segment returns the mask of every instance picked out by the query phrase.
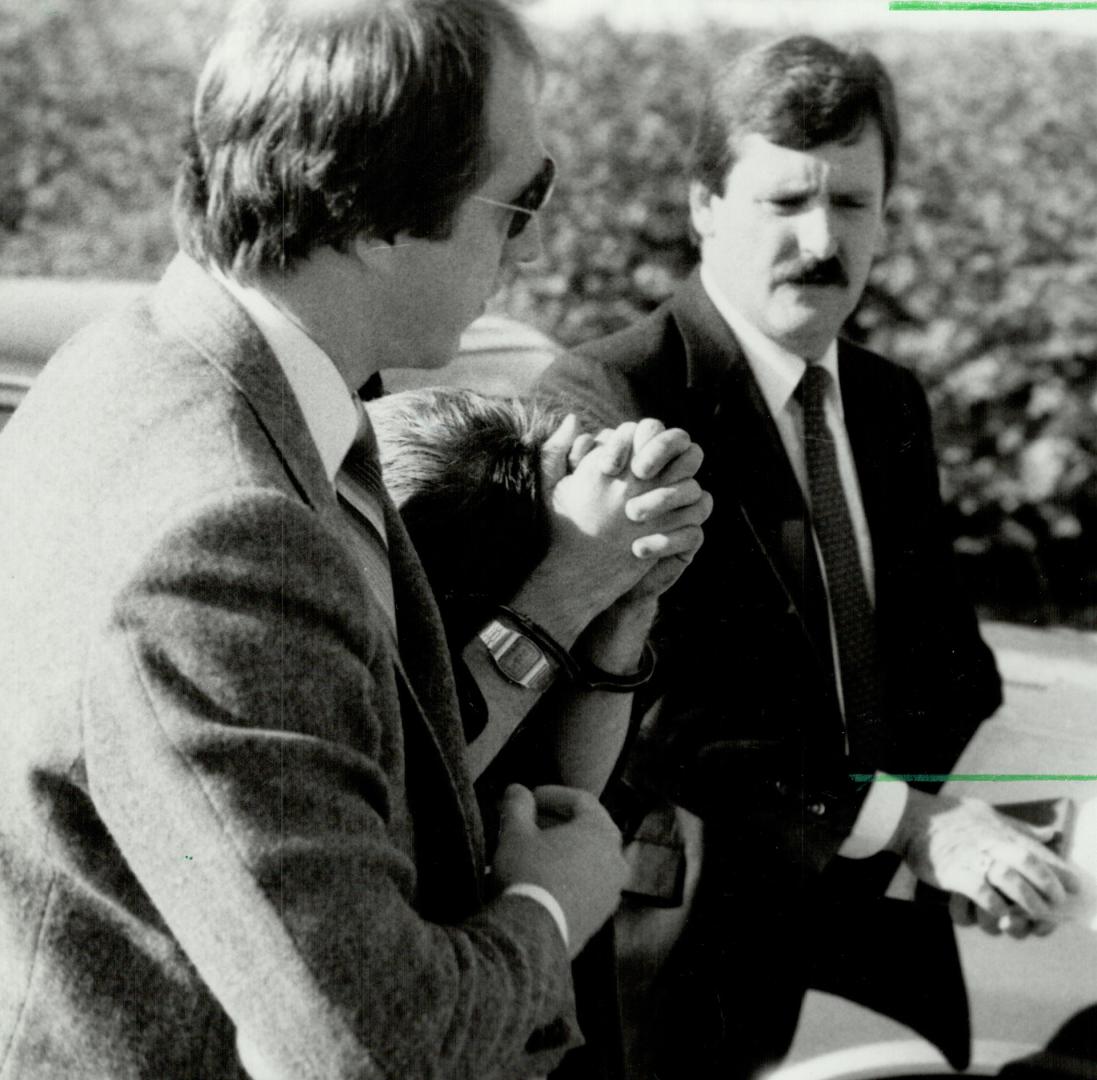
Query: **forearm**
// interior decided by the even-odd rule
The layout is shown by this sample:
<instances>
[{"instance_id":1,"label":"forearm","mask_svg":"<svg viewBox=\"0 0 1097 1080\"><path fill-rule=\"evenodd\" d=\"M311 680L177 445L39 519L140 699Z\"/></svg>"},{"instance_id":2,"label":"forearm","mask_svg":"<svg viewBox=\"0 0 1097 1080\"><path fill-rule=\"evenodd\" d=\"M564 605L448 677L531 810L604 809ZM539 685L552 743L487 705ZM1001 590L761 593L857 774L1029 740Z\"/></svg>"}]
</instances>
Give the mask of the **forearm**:
<instances>
[{"instance_id":1,"label":"forearm","mask_svg":"<svg viewBox=\"0 0 1097 1080\"><path fill-rule=\"evenodd\" d=\"M508 681L498 669L483 642L477 636L466 646L462 658L479 688L487 709L488 721L483 731L468 747L467 762L474 779L478 778L512 737L535 706L542 702L540 722L547 728L544 744L556 763L554 780L599 793L611 774L626 740L632 703L632 694L586 690L572 686L562 672L546 695ZM623 674L637 670L656 610L654 598L638 603L621 602L604 611L574 645L574 652L608 673ZM519 609L517 598L512 605L526 615L529 609Z\"/></svg>"},{"instance_id":2,"label":"forearm","mask_svg":"<svg viewBox=\"0 0 1097 1080\"><path fill-rule=\"evenodd\" d=\"M554 757L563 782L600 794L612 773L625 745L632 713L633 697L631 693L600 691L572 692L560 700L559 720L553 732ZM621 675L636 671L640 665L657 608L656 599L650 598L640 603L619 602L597 619L576 645L576 652L597 667L612 674Z\"/></svg>"},{"instance_id":3,"label":"forearm","mask_svg":"<svg viewBox=\"0 0 1097 1080\"><path fill-rule=\"evenodd\" d=\"M467 748L466 763L473 780L477 781L521 725L535 705L542 700L543 694L535 690L522 687L506 680L495 666L486 647L476 636L463 650L462 659L480 691L487 711L487 722L483 730Z\"/></svg>"},{"instance_id":4,"label":"forearm","mask_svg":"<svg viewBox=\"0 0 1097 1080\"><path fill-rule=\"evenodd\" d=\"M535 569L507 604L514 609L544 628L547 633L565 649L570 650L583 632L616 596L603 594L584 566L569 564L567 559L554 559L550 556Z\"/></svg>"},{"instance_id":5,"label":"forearm","mask_svg":"<svg viewBox=\"0 0 1097 1080\"><path fill-rule=\"evenodd\" d=\"M569 691L557 699L559 704L558 719L553 732L552 751L560 782L569 786L581 788L597 795L601 794L614 769L624 747L629 728L633 695L600 691Z\"/></svg>"},{"instance_id":6,"label":"forearm","mask_svg":"<svg viewBox=\"0 0 1097 1080\"><path fill-rule=\"evenodd\" d=\"M537 705L540 714L532 721L545 726L546 737L538 741L546 754L553 758L555 767L546 771L554 781L600 794L613 769L626 740L633 698L631 694L576 689L560 674L555 685L543 694L507 682L496 669L482 643L477 638L467 646L462 656L484 699L489 720L481 733L467 748L466 762L473 779L478 780ZM615 670L631 670L627 664Z\"/></svg>"},{"instance_id":7,"label":"forearm","mask_svg":"<svg viewBox=\"0 0 1097 1080\"><path fill-rule=\"evenodd\" d=\"M461 655L484 700L488 717L484 730L469 746L466 761L474 781L479 778L542 698L544 693L512 683L501 673L478 635L466 645ZM506 605L538 625L564 649L570 651L593 620L605 609L606 601L593 596L593 590L577 581L567 582L551 564L541 563ZM622 621L621 633L595 627L584 637L586 655L610 672L633 670L654 613L653 607ZM582 693L559 698L559 708L568 711L574 701L593 696ZM564 675L557 673L555 689L559 694ZM600 693L597 698L614 696ZM554 704L552 712L559 715Z\"/></svg>"}]
</instances>

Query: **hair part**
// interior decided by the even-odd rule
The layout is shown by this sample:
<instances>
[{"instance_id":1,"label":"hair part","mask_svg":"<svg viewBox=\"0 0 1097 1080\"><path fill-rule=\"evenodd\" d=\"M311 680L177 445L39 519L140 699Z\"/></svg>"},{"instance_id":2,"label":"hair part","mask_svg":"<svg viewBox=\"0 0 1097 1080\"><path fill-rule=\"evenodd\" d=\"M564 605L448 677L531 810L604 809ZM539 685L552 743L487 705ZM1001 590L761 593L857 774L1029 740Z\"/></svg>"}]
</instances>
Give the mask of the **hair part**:
<instances>
[{"instance_id":1,"label":"hair part","mask_svg":"<svg viewBox=\"0 0 1097 1080\"><path fill-rule=\"evenodd\" d=\"M287 270L323 246L345 251L358 235L388 240L400 232L439 241L450 235L457 208L494 165L485 107L495 57L501 46L537 69L537 52L520 19L502 0L243 0L213 49L200 78L175 197L176 228L181 248L200 262L245 276L261 271Z\"/></svg>"},{"instance_id":2,"label":"hair part","mask_svg":"<svg viewBox=\"0 0 1097 1080\"><path fill-rule=\"evenodd\" d=\"M549 514L541 472L541 447L562 421L565 413L536 400L492 398L465 389L431 388L391 394L369 402L367 408L378 442L384 480L415 546L454 640L474 632L498 605L511 597L549 550Z\"/></svg>"},{"instance_id":3,"label":"hair part","mask_svg":"<svg viewBox=\"0 0 1097 1080\"><path fill-rule=\"evenodd\" d=\"M883 142L885 194L890 191L895 178L900 141L900 128L893 84L880 59L864 48L847 51L814 36L799 35L762 45L740 54L716 72L705 98L689 160L689 176L715 194L724 195L727 177L736 160L738 142L747 134L756 132L777 145L806 152L829 142L856 142L869 121L877 123Z\"/></svg>"}]
</instances>

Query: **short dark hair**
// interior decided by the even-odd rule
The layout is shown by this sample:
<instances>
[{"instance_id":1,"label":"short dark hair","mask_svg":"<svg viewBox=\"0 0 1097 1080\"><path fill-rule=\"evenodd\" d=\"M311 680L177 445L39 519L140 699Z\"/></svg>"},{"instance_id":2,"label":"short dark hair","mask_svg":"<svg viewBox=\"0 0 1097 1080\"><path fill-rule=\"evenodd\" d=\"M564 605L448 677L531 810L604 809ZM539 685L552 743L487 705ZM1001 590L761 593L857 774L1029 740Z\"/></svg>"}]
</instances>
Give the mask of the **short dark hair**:
<instances>
[{"instance_id":1,"label":"short dark hair","mask_svg":"<svg viewBox=\"0 0 1097 1080\"><path fill-rule=\"evenodd\" d=\"M360 233L387 240L401 230L431 240L449 236L456 210L494 163L485 118L485 100L499 44L536 68L538 55L521 21L503 0L323 0L310 6L302 0L243 0L210 54L199 83L175 200L176 229L182 249L201 262L243 274L288 268L325 245L344 250Z\"/></svg>"},{"instance_id":2,"label":"short dark hair","mask_svg":"<svg viewBox=\"0 0 1097 1080\"><path fill-rule=\"evenodd\" d=\"M882 135L886 194L894 183L900 140L900 128L893 84L884 66L874 54L864 49L844 50L814 36L802 35L777 40L745 51L718 70L710 83L690 155L689 176L716 194L723 194L726 179L735 161L737 140L749 133L758 133L777 145L808 151L829 142L856 141L868 120L876 121Z\"/></svg>"},{"instance_id":3,"label":"short dark hair","mask_svg":"<svg viewBox=\"0 0 1097 1080\"><path fill-rule=\"evenodd\" d=\"M440 606L452 641L464 643L486 620L496 606L511 597L547 553L550 541L549 508L544 495L541 468L541 447L565 417L563 411L534 399L491 398L465 389L433 388L399 392L370 401L366 406L378 441L385 485L396 504Z\"/></svg>"}]
</instances>

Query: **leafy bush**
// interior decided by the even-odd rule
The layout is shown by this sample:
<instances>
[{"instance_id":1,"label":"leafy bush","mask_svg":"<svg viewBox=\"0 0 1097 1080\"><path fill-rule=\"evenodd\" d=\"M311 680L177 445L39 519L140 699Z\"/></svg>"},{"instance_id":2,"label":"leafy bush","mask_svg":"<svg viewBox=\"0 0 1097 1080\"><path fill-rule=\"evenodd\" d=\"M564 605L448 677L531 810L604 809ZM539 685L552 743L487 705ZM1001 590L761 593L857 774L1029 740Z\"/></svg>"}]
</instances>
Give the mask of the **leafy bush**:
<instances>
[{"instance_id":1,"label":"leafy bush","mask_svg":"<svg viewBox=\"0 0 1097 1080\"><path fill-rule=\"evenodd\" d=\"M969 581L987 610L1009 617L1097 626L1097 543L1097 458L1097 61L1091 43L1049 37L945 38L907 34L866 38L891 68L900 91L906 141L887 243L849 332L919 371L934 405L945 491ZM179 137L205 35L222 5L221 0L178 0L170 6L135 0L45 0L0 12L0 273L154 277L174 250L167 211ZM707 68L754 39L721 27L693 35L622 34L598 23L546 39L545 136L563 168L559 194L545 216L545 260L509 283L500 305L569 345L623 326L665 298L694 262L680 165Z\"/></svg>"}]
</instances>

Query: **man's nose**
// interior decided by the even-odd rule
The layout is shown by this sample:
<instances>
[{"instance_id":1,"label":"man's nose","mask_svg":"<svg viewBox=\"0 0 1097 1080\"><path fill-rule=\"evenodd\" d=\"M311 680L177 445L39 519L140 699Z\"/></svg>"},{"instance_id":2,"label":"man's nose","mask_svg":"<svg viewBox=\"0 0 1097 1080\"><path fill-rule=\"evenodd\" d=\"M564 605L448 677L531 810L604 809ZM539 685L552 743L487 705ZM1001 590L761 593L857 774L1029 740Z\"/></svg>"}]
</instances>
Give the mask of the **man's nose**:
<instances>
[{"instance_id":1,"label":"man's nose","mask_svg":"<svg viewBox=\"0 0 1097 1080\"><path fill-rule=\"evenodd\" d=\"M821 262L836 254L838 245L831 211L826 205L816 204L798 216L797 225L797 236L801 257L812 257L816 262Z\"/></svg>"}]
</instances>

